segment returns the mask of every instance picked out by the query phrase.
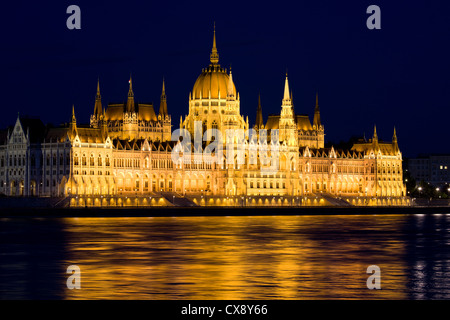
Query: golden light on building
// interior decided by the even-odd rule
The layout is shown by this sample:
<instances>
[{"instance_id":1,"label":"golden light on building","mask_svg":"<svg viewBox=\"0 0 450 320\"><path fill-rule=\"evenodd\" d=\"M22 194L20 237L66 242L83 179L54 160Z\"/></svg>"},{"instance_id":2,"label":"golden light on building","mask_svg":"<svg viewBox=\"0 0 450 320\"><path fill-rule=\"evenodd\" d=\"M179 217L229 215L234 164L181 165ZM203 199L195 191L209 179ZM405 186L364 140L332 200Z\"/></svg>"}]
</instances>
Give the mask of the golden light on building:
<instances>
[{"instance_id":1,"label":"golden light on building","mask_svg":"<svg viewBox=\"0 0 450 320\"><path fill-rule=\"evenodd\" d=\"M133 82L130 76L127 102L102 106L99 81L89 127L78 125L73 106L71 122L66 127L48 129L37 149L26 154L21 147L31 136L25 120L18 118L14 130L8 134L7 143L0 149L3 177L0 186L1 192L12 195L66 196L71 206L186 206L190 205L211 206L245 206L410 205L402 175L402 155L399 149L395 129L391 142L380 142L375 127L372 139L358 141L349 151L324 147L324 126L321 121L319 99L317 95L312 123L307 115L295 115L288 77L286 73L284 92L279 115L272 115L264 122L261 103L259 98L255 125L249 126L248 117L241 115L240 95L234 83L232 72L220 67L215 30L209 66L202 70L189 95L189 113L180 119L179 127L194 137L197 131L208 140L198 148L192 145L189 161L174 162L172 156L179 142L172 140L172 120L169 113L164 80L158 114L151 103L139 103L134 100ZM239 159L229 158L228 142L236 137L226 135L231 129L255 132L256 141L247 136L241 142L245 150ZM214 140L210 130L221 132L224 154L218 161L196 161ZM269 146L278 149L277 170L264 171L265 156L260 149ZM31 168L22 172L14 167L22 158Z\"/></svg>"}]
</instances>

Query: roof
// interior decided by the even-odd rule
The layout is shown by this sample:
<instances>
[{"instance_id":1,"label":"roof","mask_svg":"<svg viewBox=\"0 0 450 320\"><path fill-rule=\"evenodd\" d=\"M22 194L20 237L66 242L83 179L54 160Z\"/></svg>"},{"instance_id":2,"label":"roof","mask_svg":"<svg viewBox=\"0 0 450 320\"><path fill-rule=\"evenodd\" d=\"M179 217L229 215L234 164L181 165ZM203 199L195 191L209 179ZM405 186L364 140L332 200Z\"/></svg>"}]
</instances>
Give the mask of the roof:
<instances>
[{"instance_id":1,"label":"roof","mask_svg":"<svg viewBox=\"0 0 450 320\"><path fill-rule=\"evenodd\" d=\"M150 121L157 121L157 117L156 115L152 104L138 104L139 120Z\"/></svg>"},{"instance_id":2,"label":"roof","mask_svg":"<svg viewBox=\"0 0 450 320\"><path fill-rule=\"evenodd\" d=\"M106 115L106 120L111 121L121 120L123 119L123 115L125 108L125 104L123 103L121 104L111 104L107 107L105 115Z\"/></svg>"},{"instance_id":3,"label":"roof","mask_svg":"<svg viewBox=\"0 0 450 320\"><path fill-rule=\"evenodd\" d=\"M301 156L304 155L305 150L308 148L309 152L310 152L312 157L319 158L329 158L332 153L333 149L336 156L336 158L345 159L363 159L364 154L365 153L354 150L336 150L333 148L328 148L312 149L308 147L300 147L299 150Z\"/></svg>"},{"instance_id":4,"label":"roof","mask_svg":"<svg viewBox=\"0 0 450 320\"><path fill-rule=\"evenodd\" d=\"M279 125L279 123L280 115L269 115L268 118L267 122L265 127L268 129L273 130L278 129Z\"/></svg>"},{"instance_id":5,"label":"roof","mask_svg":"<svg viewBox=\"0 0 450 320\"><path fill-rule=\"evenodd\" d=\"M197 79L194 85L192 95L192 99L200 99L200 95L204 99L208 99L211 93L211 99L219 99L219 91L220 93L221 99L225 99L227 97L228 89L229 76L224 69L217 65L213 66L212 65L204 69ZM236 95L236 89L233 81L233 91L235 97Z\"/></svg>"},{"instance_id":6,"label":"roof","mask_svg":"<svg viewBox=\"0 0 450 320\"><path fill-rule=\"evenodd\" d=\"M152 103L135 103L135 109L138 114L138 120L149 121L157 121L157 117ZM126 103L115 103L113 104L109 104L107 108L105 113L107 121L112 121L123 120L123 116L126 107Z\"/></svg>"},{"instance_id":7,"label":"roof","mask_svg":"<svg viewBox=\"0 0 450 320\"><path fill-rule=\"evenodd\" d=\"M49 128L45 136L45 141L55 141L62 142L66 139L69 129L68 127L60 127L58 128Z\"/></svg>"},{"instance_id":8,"label":"roof","mask_svg":"<svg viewBox=\"0 0 450 320\"><path fill-rule=\"evenodd\" d=\"M77 127L77 132L81 142L96 143L102 143L103 141L102 133L100 128L89 128Z\"/></svg>"},{"instance_id":9,"label":"roof","mask_svg":"<svg viewBox=\"0 0 450 320\"><path fill-rule=\"evenodd\" d=\"M310 120L308 115L295 115L295 120L297 124L297 129L299 130L308 131L313 130ZM279 127L280 115L269 115L266 125L267 130L268 129L279 129Z\"/></svg>"},{"instance_id":10,"label":"roof","mask_svg":"<svg viewBox=\"0 0 450 320\"><path fill-rule=\"evenodd\" d=\"M396 149L393 143L387 142L378 142L378 146L380 150L383 155L396 155L398 151L398 148ZM375 149L374 148L372 141L368 141L370 142L362 143L355 143L351 149L353 151L362 152L366 152L366 153L370 152Z\"/></svg>"},{"instance_id":11,"label":"roof","mask_svg":"<svg viewBox=\"0 0 450 320\"><path fill-rule=\"evenodd\" d=\"M299 130L308 131L313 129L308 115L296 115L295 117L297 125L297 129Z\"/></svg>"}]
</instances>

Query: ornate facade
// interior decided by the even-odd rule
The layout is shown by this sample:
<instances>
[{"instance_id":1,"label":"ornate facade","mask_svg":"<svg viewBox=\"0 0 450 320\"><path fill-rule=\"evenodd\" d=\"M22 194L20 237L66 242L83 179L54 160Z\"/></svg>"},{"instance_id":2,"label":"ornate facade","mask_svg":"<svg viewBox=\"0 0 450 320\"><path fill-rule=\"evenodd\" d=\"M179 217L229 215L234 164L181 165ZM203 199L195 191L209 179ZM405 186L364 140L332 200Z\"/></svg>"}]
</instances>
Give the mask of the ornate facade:
<instances>
[{"instance_id":1,"label":"ornate facade","mask_svg":"<svg viewBox=\"0 0 450 320\"><path fill-rule=\"evenodd\" d=\"M287 74L280 114L270 115L264 124L260 99L258 101L256 123L250 127L248 118L241 115L239 94L233 81L232 73L220 67L215 32L209 66L202 71L189 95L189 113L180 119L179 128L189 132L192 139L198 133L204 140L199 144L192 143L182 161L174 160L173 154L186 152L177 139L172 140L172 124L168 109L164 81L158 115L151 103L136 103L130 77L127 103L110 104L104 109L102 105L99 82L89 127L78 125L73 107L71 123L59 128L46 127L37 119L18 118L14 127L0 133L0 193L12 196L37 196L66 197L72 206L204 205L252 206L265 205L299 206L304 205L409 205L402 177L402 155L399 149L395 129L392 142L380 142L375 128L372 139L359 141L349 150L337 150L333 147L325 149L324 132L317 95L312 123L307 115L295 115ZM204 153L214 143L223 142L223 155L214 161ZM242 130L246 133L243 140L232 140L242 145L230 144L229 130ZM210 129L218 129L223 140L217 140ZM277 170L262 170L274 163ZM220 156L216 149L213 155Z\"/></svg>"}]
</instances>

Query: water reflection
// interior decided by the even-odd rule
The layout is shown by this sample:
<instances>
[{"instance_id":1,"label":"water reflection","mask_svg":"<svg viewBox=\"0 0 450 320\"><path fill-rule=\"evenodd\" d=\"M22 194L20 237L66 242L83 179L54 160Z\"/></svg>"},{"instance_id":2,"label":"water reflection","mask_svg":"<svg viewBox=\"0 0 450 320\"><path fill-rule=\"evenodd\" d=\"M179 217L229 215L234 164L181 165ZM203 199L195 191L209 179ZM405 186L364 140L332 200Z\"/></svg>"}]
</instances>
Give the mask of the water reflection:
<instances>
[{"instance_id":1,"label":"water reflection","mask_svg":"<svg viewBox=\"0 0 450 320\"><path fill-rule=\"evenodd\" d=\"M0 298L53 299L291 299L450 299L449 266L449 215L403 216L382 216L204 217L130 218L1 219L0 235L0 282ZM79 265L82 273L81 290L67 290L65 269L72 264ZM368 290L366 268L374 263L381 268L382 290Z\"/></svg>"}]
</instances>

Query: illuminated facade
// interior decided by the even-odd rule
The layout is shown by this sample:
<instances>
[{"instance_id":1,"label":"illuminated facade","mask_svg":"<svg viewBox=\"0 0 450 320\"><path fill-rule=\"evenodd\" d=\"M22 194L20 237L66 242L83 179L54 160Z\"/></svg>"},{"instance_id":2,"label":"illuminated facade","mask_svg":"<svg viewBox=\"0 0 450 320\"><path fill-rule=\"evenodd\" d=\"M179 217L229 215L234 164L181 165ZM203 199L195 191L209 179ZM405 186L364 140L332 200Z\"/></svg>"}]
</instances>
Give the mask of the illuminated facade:
<instances>
[{"instance_id":1,"label":"illuminated facade","mask_svg":"<svg viewBox=\"0 0 450 320\"><path fill-rule=\"evenodd\" d=\"M337 150L324 147L324 132L317 95L312 124L307 115L295 115L287 74L285 81L285 87L279 115L271 115L264 124L260 100L257 109L256 122L252 127L240 112L240 98L232 78L232 73L220 67L215 34L209 64L199 76L189 96L189 114L180 118L179 128L187 130L193 138L197 130L206 141L197 146L192 144L189 161L174 161L172 155L179 142L171 141L172 124L163 83L159 113L155 113L153 104L136 103L130 77L127 103L102 106L99 83L90 126L78 126L73 107L71 123L61 128L44 128L42 123L34 124L32 131L39 132L38 125L45 134L34 137L27 130L31 126L19 117L13 129L2 133L3 140L0 149L0 192L10 195L68 196L71 206L206 205L254 206L263 205L409 205L402 177L402 155L399 149L395 131L391 142L380 142L375 128L372 139L358 142L349 150ZM210 129L217 129L222 135L224 155L216 162L202 156L213 138ZM246 136L241 142L244 150L240 158L236 147L229 154L228 139L227 130L243 130L247 132L252 129L254 136ZM263 170L268 166L267 155L260 152L270 147L277 151L276 170Z\"/></svg>"}]
</instances>

